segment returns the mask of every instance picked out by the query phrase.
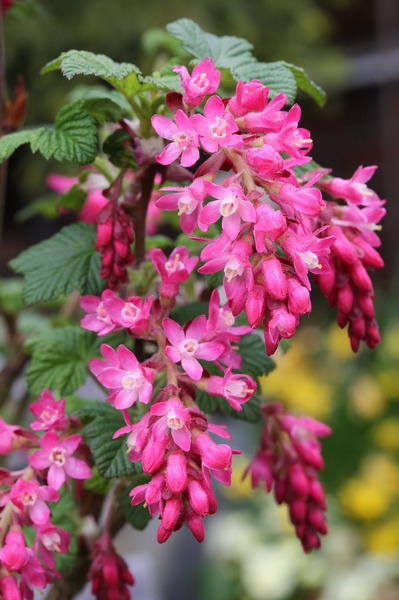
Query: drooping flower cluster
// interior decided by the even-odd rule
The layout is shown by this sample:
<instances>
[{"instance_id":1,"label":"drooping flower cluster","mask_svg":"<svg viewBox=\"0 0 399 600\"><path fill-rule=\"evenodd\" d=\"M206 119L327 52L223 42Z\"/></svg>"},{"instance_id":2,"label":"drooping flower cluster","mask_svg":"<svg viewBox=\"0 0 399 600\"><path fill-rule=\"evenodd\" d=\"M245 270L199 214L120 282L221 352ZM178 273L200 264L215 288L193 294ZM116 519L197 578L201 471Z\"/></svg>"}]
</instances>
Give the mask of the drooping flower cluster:
<instances>
[{"instance_id":1,"label":"drooping flower cluster","mask_svg":"<svg viewBox=\"0 0 399 600\"><path fill-rule=\"evenodd\" d=\"M198 161L200 148L211 155L199 168L192 183L185 187L163 187L165 194L156 202L159 208L167 210L178 209L183 231L191 235L197 227L205 233L211 224L221 220L221 233L218 238L207 242L200 258L204 263L198 272L208 274L223 270L225 292L234 316L245 310L248 321L254 329L263 323L267 352L273 355L281 338L291 338L301 317L311 311L309 274L318 275L332 303L337 302L337 288L345 299L340 302L339 324L350 323L349 334L355 349L362 338L372 347L377 343L378 332L372 307L372 284L365 270L382 266L381 258L373 249L379 239L372 230L383 215L382 202L365 184L375 168L362 169L346 186L324 178L324 171L315 172L304 181L296 175L295 167L303 167L312 159L308 154L312 146L310 132L298 126L301 111L297 104L283 111L288 99L282 92L270 99L268 88L259 81L238 82L235 95L224 102L218 95L211 95L204 105L204 114L193 114L193 108L210 93L215 70L212 61L207 59L198 64L190 80L185 70L178 68L184 92L179 109L175 96L170 106L175 113L173 120L156 114L152 119L154 130L170 142L156 158L162 164L169 164L181 156L181 165L192 166ZM348 208L323 200L322 189L349 201ZM342 251L337 264L336 253L342 237L353 250L344 260ZM220 169L234 171L220 182ZM198 78L207 83L200 94L197 84ZM353 282L342 291L344 280Z\"/></svg>"},{"instance_id":2,"label":"drooping flower cluster","mask_svg":"<svg viewBox=\"0 0 399 600\"><path fill-rule=\"evenodd\" d=\"M55 569L55 555L67 552L70 540L70 533L54 524L48 502L56 502L60 499L59 491L67 478L82 480L91 476L91 470L85 461L75 455L82 443L82 436L78 434L67 435L68 430L79 425L78 419L66 416L64 399L56 400L49 390L43 390L38 401L32 404L31 409L36 418L31 424L31 428L34 432L45 431L43 437L18 427L8 425L1 419L2 437L1 454L5 455L17 450L35 451L27 456L28 464L23 470L10 471L4 467L0 471L0 589L5 599L32 600L34 588L43 589L60 573ZM26 528L33 530L34 538L33 544L27 543Z\"/></svg>"},{"instance_id":3,"label":"drooping flower cluster","mask_svg":"<svg viewBox=\"0 0 399 600\"><path fill-rule=\"evenodd\" d=\"M327 526L325 517L326 503L323 489L318 479L318 473L323 467L320 444L317 438L327 436L332 432L328 426L308 417L296 417L285 412L280 404L267 404L261 408L266 421L261 438L260 448L247 470L251 476L252 487L256 487L263 481L268 492L273 489L276 500L279 504L284 503L288 505L290 518L295 528L296 535L301 541L303 548L307 552L320 546L320 535L327 534Z\"/></svg>"}]
</instances>

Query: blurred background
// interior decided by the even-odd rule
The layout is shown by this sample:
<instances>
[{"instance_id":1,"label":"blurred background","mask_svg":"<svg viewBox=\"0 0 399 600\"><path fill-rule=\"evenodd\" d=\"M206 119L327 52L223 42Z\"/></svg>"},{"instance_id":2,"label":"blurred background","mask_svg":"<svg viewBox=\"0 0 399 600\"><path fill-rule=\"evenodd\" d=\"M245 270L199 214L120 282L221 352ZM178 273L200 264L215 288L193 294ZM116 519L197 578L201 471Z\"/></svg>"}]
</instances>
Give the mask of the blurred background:
<instances>
[{"instance_id":1,"label":"blurred background","mask_svg":"<svg viewBox=\"0 0 399 600\"><path fill-rule=\"evenodd\" d=\"M56 73L39 76L40 67L71 47L106 54L118 61L134 62L145 72L150 72L169 47L161 28L176 19L188 16L208 32L245 37L254 45L258 60L285 60L302 66L329 95L323 110L306 98L298 98L303 110L301 125L310 130L314 141L312 157L340 177L349 178L359 165L380 165L371 185L387 203L388 216L383 221L382 252L387 267L376 275L377 312L384 340L375 352L363 348L355 358L350 351L346 333L339 330L323 299L316 296L312 315L302 325L290 350L278 359L279 367L264 382L265 398L282 401L289 410L327 421L335 433L323 443L326 465L324 479L329 499L330 533L321 551L305 557L288 524L287 518L263 492L252 494L241 479L242 465L254 455L258 433L253 426L231 427L237 447L244 447L244 456L237 458L236 477L231 489L220 498L221 510L207 525L207 540L200 549L185 530L166 548L156 547L154 528L120 540L132 560L138 585L133 594L136 600L350 600L399 600L399 391L398 239L399 75L399 0L205 0L189 3L185 0L112 0L70 0L66 2L21 0L4 17L7 80L10 92L19 75L24 78L29 97L26 125L50 122L75 85ZM38 216L21 222L21 212L32 200L47 193L45 175L61 167L22 148L10 161L4 222L4 239L0 266L2 275L8 275L7 262L25 247L44 238L63 223L62 218L50 222ZM66 165L63 172L74 174L73 167ZM139 590L146 578L149 585Z\"/></svg>"}]
</instances>

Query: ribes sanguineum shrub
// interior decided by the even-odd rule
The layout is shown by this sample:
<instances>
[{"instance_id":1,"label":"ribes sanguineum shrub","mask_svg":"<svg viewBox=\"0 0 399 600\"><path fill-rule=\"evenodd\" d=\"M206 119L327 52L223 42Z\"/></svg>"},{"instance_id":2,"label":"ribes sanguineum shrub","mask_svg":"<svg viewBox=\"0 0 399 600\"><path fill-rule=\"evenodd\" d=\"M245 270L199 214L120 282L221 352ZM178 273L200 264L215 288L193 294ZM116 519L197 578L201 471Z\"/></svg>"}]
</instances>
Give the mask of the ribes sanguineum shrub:
<instances>
[{"instance_id":1,"label":"ribes sanguineum shrub","mask_svg":"<svg viewBox=\"0 0 399 600\"><path fill-rule=\"evenodd\" d=\"M68 552L71 534L51 518L65 488L82 505L87 494L108 495L110 500L93 515L97 524L94 536L79 536L80 551L92 561L88 574L94 596L100 599L129 598L133 577L112 543L112 536L125 520L141 528L143 513L160 518L157 539L162 543L185 524L200 543L205 537L204 518L217 511L214 480L229 486L235 445L212 437L232 438L225 425L211 423L212 414L225 413L249 421L264 421L260 445L246 472L255 488L261 481L280 503L286 503L296 533L306 552L318 547L327 530L325 495L318 475L323 466L319 438L331 434L330 427L309 417L289 414L281 404L260 403L257 379L274 367L271 357L282 339L293 338L302 316L312 312L311 289L316 283L337 311L338 325L347 328L353 350L363 341L373 349L380 340L373 307L372 271L382 266L377 230L385 211L384 202L367 184L376 167L359 167L348 181L311 161L312 133L300 126L301 111L283 77L296 85L292 72L282 64L281 84L268 85L268 66L259 80L243 74L230 55L234 89L220 67L225 67L224 58L206 55L200 41L209 37L190 21L182 20L168 27L194 59L190 65L179 65L146 79L134 65L115 63L106 57L72 50L46 66L47 71L59 68L69 77L79 73L96 74L117 89L83 98L63 109L64 124L56 123L56 138L45 128L3 138L0 148L4 158L20 143L29 143L47 156L70 159L87 165L75 179L52 173L47 183L58 193L61 210L76 210L78 222L24 253L11 264L24 276L27 302L54 299L75 289L67 314L78 317L81 326L60 327L31 344L32 362L28 370L28 384L35 394L43 377L52 382L29 407L35 418L28 429L1 421L0 453L23 452L26 466L19 470L1 468L1 590L4 598L32 598L34 588L43 589L58 575L54 555ZM101 389L98 402L75 395L87 372ZM103 144L98 157L90 139L97 122L113 121L101 131ZM304 75L304 90L319 99L320 90ZM198 48L187 44L187 32L197 34ZM245 45L240 61L256 62ZM37 268L45 254L50 275ZM83 363L89 368L81 377L75 368ZM82 130L76 130L76 114L82 121Z\"/></svg>"}]
</instances>

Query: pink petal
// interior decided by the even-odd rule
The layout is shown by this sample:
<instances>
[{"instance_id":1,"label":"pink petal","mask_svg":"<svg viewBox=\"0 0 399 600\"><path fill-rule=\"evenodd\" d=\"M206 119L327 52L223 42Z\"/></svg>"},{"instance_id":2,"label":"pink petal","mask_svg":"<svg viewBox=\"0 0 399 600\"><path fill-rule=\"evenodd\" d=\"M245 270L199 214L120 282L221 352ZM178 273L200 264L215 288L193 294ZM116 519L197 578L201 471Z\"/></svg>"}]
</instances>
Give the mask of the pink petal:
<instances>
[{"instance_id":1,"label":"pink petal","mask_svg":"<svg viewBox=\"0 0 399 600\"><path fill-rule=\"evenodd\" d=\"M179 157L182 151L177 144L173 142L167 145L161 153L156 156L156 160L162 165L166 165L170 164Z\"/></svg>"},{"instance_id":2,"label":"pink petal","mask_svg":"<svg viewBox=\"0 0 399 600\"><path fill-rule=\"evenodd\" d=\"M217 342L205 342L198 345L195 355L197 358L204 359L210 361L214 360L220 357L223 353L225 349L224 344Z\"/></svg>"},{"instance_id":3,"label":"pink petal","mask_svg":"<svg viewBox=\"0 0 399 600\"><path fill-rule=\"evenodd\" d=\"M231 240L235 240L237 237L240 230L241 220L238 211L228 216L223 218L222 225L222 229Z\"/></svg>"},{"instance_id":4,"label":"pink petal","mask_svg":"<svg viewBox=\"0 0 399 600\"><path fill-rule=\"evenodd\" d=\"M61 446L66 450L66 455L69 456L75 452L82 441L82 436L78 434L74 434L62 440Z\"/></svg>"},{"instance_id":5,"label":"pink petal","mask_svg":"<svg viewBox=\"0 0 399 600\"><path fill-rule=\"evenodd\" d=\"M42 525L46 524L49 519L50 515L50 510L46 503L41 500L37 500L35 504L31 507L29 513L31 518L34 523L38 525Z\"/></svg>"},{"instance_id":6,"label":"pink petal","mask_svg":"<svg viewBox=\"0 0 399 600\"><path fill-rule=\"evenodd\" d=\"M44 451L50 453L55 446L59 446L60 445L60 441L59 437L55 432L49 431L50 432L46 432L41 441L41 446L43 450Z\"/></svg>"},{"instance_id":7,"label":"pink petal","mask_svg":"<svg viewBox=\"0 0 399 600\"><path fill-rule=\"evenodd\" d=\"M126 375L126 371L120 369L114 368L106 368L96 375L98 379L105 387L112 389L118 389L122 387L122 378Z\"/></svg>"},{"instance_id":8,"label":"pink petal","mask_svg":"<svg viewBox=\"0 0 399 600\"><path fill-rule=\"evenodd\" d=\"M122 344L117 347L117 355L120 362L120 367L125 370L130 371L136 370L138 365L137 359L133 353L127 348Z\"/></svg>"},{"instance_id":9,"label":"pink petal","mask_svg":"<svg viewBox=\"0 0 399 600\"><path fill-rule=\"evenodd\" d=\"M175 134L179 133L179 130L175 123L169 119L163 116L159 115L154 115L151 119L152 126L159 135L164 138L171 140Z\"/></svg>"},{"instance_id":10,"label":"pink petal","mask_svg":"<svg viewBox=\"0 0 399 600\"><path fill-rule=\"evenodd\" d=\"M53 464L52 464L48 472L47 480L48 484L55 490L59 490L65 481L66 476L65 475L64 469ZM66 465L68 461L64 464Z\"/></svg>"},{"instance_id":11,"label":"pink petal","mask_svg":"<svg viewBox=\"0 0 399 600\"><path fill-rule=\"evenodd\" d=\"M200 315L194 319L187 329L186 336L188 338L193 338L199 341L203 337L206 331L206 319L205 315Z\"/></svg>"},{"instance_id":12,"label":"pink petal","mask_svg":"<svg viewBox=\"0 0 399 600\"><path fill-rule=\"evenodd\" d=\"M191 435L189 431L186 426L182 427L182 428L171 431L173 439L177 446L179 446L183 451L188 452L191 446Z\"/></svg>"},{"instance_id":13,"label":"pink petal","mask_svg":"<svg viewBox=\"0 0 399 600\"><path fill-rule=\"evenodd\" d=\"M49 452L46 452L42 450L39 450L30 455L29 460L29 462L34 469L40 470L49 467L50 463L49 456Z\"/></svg>"},{"instance_id":14,"label":"pink petal","mask_svg":"<svg viewBox=\"0 0 399 600\"><path fill-rule=\"evenodd\" d=\"M172 345L176 346L180 344L186 337L181 327L176 322L169 318L165 318L162 322L162 326L167 337Z\"/></svg>"},{"instance_id":15,"label":"pink petal","mask_svg":"<svg viewBox=\"0 0 399 600\"><path fill-rule=\"evenodd\" d=\"M75 479L87 479L91 477L92 473L90 467L82 460L72 457L66 460L65 466L65 470L67 474L71 477Z\"/></svg>"},{"instance_id":16,"label":"pink petal","mask_svg":"<svg viewBox=\"0 0 399 600\"><path fill-rule=\"evenodd\" d=\"M180 353L175 347L168 345L165 349L165 353L167 357L175 363L176 363L180 362L181 358L181 354Z\"/></svg>"},{"instance_id":17,"label":"pink petal","mask_svg":"<svg viewBox=\"0 0 399 600\"><path fill-rule=\"evenodd\" d=\"M199 159L200 156L199 149L195 147L191 146L182 152L181 163L182 167L190 167L194 165Z\"/></svg>"},{"instance_id":18,"label":"pink petal","mask_svg":"<svg viewBox=\"0 0 399 600\"><path fill-rule=\"evenodd\" d=\"M116 395L113 401L113 406L118 409L122 410L131 406L136 402L138 394L137 390L126 389L122 388Z\"/></svg>"},{"instance_id":19,"label":"pink petal","mask_svg":"<svg viewBox=\"0 0 399 600\"><path fill-rule=\"evenodd\" d=\"M199 362L193 357L183 358L181 363L183 368L190 377L195 381L199 380L202 377L203 369Z\"/></svg>"}]
</instances>

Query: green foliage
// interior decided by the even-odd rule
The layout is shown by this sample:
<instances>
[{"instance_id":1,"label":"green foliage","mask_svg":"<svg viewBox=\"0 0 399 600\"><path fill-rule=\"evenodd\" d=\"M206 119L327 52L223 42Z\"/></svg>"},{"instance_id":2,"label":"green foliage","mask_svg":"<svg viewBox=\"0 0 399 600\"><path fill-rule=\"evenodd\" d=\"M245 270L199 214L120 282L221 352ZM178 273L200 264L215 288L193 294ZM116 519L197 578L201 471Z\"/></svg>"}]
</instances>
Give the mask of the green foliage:
<instances>
[{"instance_id":1,"label":"green foliage","mask_svg":"<svg viewBox=\"0 0 399 600\"><path fill-rule=\"evenodd\" d=\"M239 352L242 357L242 364L240 371L245 373L254 378L270 373L275 367L274 361L266 354L265 347L262 337L256 333L253 333L243 336L239 344Z\"/></svg>"},{"instance_id":2,"label":"green foliage","mask_svg":"<svg viewBox=\"0 0 399 600\"><path fill-rule=\"evenodd\" d=\"M76 326L68 326L53 330L45 335L30 340L26 347L27 351L32 354L31 362L26 373L28 389L33 394L39 394L43 388L48 388L54 391L58 390L60 394L70 394L76 391L84 382L87 376L87 363L91 358L100 356L100 346L103 341L111 343L121 340L117 333L101 339L93 333Z\"/></svg>"},{"instance_id":3,"label":"green foliage","mask_svg":"<svg viewBox=\"0 0 399 600\"><path fill-rule=\"evenodd\" d=\"M260 398L256 392L249 401L242 405L242 411L235 410L224 397L210 395L202 390L197 392L196 398L196 402L201 409L206 413L212 415L219 413L231 416L239 420L243 420L249 422L257 422L261 419Z\"/></svg>"},{"instance_id":4,"label":"green foliage","mask_svg":"<svg viewBox=\"0 0 399 600\"><path fill-rule=\"evenodd\" d=\"M136 472L138 467L131 462L126 452L126 436L121 436L113 440L113 436L117 430L125 426L124 420L120 412L107 403L102 401L97 401L83 407L75 412L80 418L89 419L91 420L85 425L83 433L85 441L88 445L93 455L98 472L101 477L107 479L124 477Z\"/></svg>"},{"instance_id":5,"label":"green foliage","mask_svg":"<svg viewBox=\"0 0 399 600\"><path fill-rule=\"evenodd\" d=\"M326 99L324 93L318 86L312 82L303 69L282 61L267 63L258 61L252 54L253 46L244 39L232 36L224 36L218 37L213 34L204 32L196 23L189 19L180 19L166 26L169 32L182 43L184 49L191 55L200 60L208 56L212 58L218 68L226 68L230 70L234 79L248 81L252 79L258 79L269 87L271 98L279 92L284 92L287 96L290 103L294 102L298 88L313 98L318 104L322 105Z\"/></svg>"},{"instance_id":6,"label":"green foliage","mask_svg":"<svg viewBox=\"0 0 399 600\"><path fill-rule=\"evenodd\" d=\"M60 499L56 502L50 502L52 517L52 522L56 525L68 531L71 536L71 541L67 553L56 555L56 568L62 573L70 572L75 567L75 563L78 547L77 543L79 518L76 502L72 491L63 486L60 492Z\"/></svg>"},{"instance_id":7,"label":"green foliage","mask_svg":"<svg viewBox=\"0 0 399 600\"><path fill-rule=\"evenodd\" d=\"M67 294L77 289L83 294L97 294L101 291L103 284L99 274L100 264L100 258L95 249L95 231L94 226L83 223L77 223L65 227L49 239L39 243L24 251L15 259L9 263L16 272L25 275L24 298L27 305L56 298L63 294Z\"/></svg>"},{"instance_id":8,"label":"green foliage","mask_svg":"<svg viewBox=\"0 0 399 600\"><path fill-rule=\"evenodd\" d=\"M78 102L63 107L56 116L54 127L39 127L35 129L24 130L0 137L0 161L4 161L21 145L29 143L33 153L39 152L47 159L53 157L59 161L66 160L76 162L80 164L87 164L93 161L96 155L97 147L97 130L95 118Z\"/></svg>"},{"instance_id":9,"label":"green foliage","mask_svg":"<svg viewBox=\"0 0 399 600\"><path fill-rule=\"evenodd\" d=\"M66 78L71 79L77 75L92 75L100 78L104 80L127 96L135 94L140 88L140 83L138 77L140 71L136 65L129 63L117 63L110 58L102 54L96 54L86 51L70 50L63 53L56 59L46 64L41 71L42 74L59 69Z\"/></svg>"}]
</instances>

